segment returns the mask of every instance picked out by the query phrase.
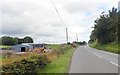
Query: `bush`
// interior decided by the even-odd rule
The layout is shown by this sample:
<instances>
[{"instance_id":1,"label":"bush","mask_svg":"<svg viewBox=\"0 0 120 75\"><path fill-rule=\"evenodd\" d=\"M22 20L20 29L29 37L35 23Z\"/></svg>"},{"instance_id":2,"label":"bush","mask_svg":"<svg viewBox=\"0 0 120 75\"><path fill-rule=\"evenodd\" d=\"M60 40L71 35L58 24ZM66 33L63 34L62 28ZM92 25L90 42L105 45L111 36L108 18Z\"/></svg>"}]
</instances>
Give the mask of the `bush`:
<instances>
[{"instance_id":1,"label":"bush","mask_svg":"<svg viewBox=\"0 0 120 75\"><path fill-rule=\"evenodd\" d=\"M36 68L44 68L47 63L46 64L47 60L46 55L44 54L39 54L41 55L36 54L35 55L31 55L31 57L26 59L25 58L14 62L12 64L4 65L2 67L2 75L7 74L22 75L26 75L27 74L32 75L36 75L36 71L35 73Z\"/></svg>"},{"instance_id":2,"label":"bush","mask_svg":"<svg viewBox=\"0 0 120 75\"><path fill-rule=\"evenodd\" d=\"M34 62L29 61L25 59L24 59L22 60L20 61L22 62L14 62L14 63L10 65L6 65L2 67L2 72L3 70L2 74L10 74L19 75L32 74L30 75L35 74L35 65L33 64Z\"/></svg>"}]
</instances>

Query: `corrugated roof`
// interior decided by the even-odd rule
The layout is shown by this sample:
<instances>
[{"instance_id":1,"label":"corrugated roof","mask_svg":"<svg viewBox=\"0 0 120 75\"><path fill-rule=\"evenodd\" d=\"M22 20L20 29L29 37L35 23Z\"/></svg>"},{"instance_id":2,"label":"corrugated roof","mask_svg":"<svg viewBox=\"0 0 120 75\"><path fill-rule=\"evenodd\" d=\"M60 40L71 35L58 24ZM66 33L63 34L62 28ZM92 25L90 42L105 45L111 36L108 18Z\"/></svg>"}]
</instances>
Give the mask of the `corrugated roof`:
<instances>
[{"instance_id":1,"label":"corrugated roof","mask_svg":"<svg viewBox=\"0 0 120 75\"><path fill-rule=\"evenodd\" d=\"M43 43L21 43L24 44L45 44Z\"/></svg>"},{"instance_id":2,"label":"corrugated roof","mask_svg":"<svg viewBox=\"0 0 120 75\"><path fill-rule=\"evenodd\" d=\"M15 45L12 47L19 46L30 46L32 45L24 44L17 44L19 45Z\"/></svg>"},{"instance_id":3,"label":"corrugated roof","mask_svg":"<svg viewBox=\"0 0 120 75\"><path fill-rule=\"evenodd\" d=\"M23 46L21 45L26 46L30 46L36 44L43 44L41 43L23 43L21 44L15 45L12 47L17 46L21 46L19 45Z\"/></svg>"}]
</instances>

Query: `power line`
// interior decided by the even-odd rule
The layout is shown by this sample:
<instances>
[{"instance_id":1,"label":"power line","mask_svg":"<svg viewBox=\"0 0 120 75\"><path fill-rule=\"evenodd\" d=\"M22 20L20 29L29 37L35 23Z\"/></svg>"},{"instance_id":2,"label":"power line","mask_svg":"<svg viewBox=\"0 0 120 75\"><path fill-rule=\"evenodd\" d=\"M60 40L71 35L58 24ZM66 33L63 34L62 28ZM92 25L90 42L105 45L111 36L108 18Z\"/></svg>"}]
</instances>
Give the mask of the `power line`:
<instances>
[{"instance_id":1,"label":"power line","mask_svg":"<svg viewBox=\"0 0 120 75\"><path fill-rule=\"evenodd\" d=\"M66 28L67 28L65 24L63 19L60 14L53 1L54 0L51 0L52 4L53 4L54 8L56 11L61 21L64 25Z\"/></svg>"},{"instance_id":2,"label":"power line","mask_svg":"<svg viewBox=\"0 0 120 75\"><path fill-rule=\"evenodd\" d=\"M56 11L61 21L66 28L66 41L68 44L68 30L67 26L66 26L64 21L60 14L53 1L54 0L51 0L52 4L53 4L54 8Z\"/></svg>"}]
</instances>

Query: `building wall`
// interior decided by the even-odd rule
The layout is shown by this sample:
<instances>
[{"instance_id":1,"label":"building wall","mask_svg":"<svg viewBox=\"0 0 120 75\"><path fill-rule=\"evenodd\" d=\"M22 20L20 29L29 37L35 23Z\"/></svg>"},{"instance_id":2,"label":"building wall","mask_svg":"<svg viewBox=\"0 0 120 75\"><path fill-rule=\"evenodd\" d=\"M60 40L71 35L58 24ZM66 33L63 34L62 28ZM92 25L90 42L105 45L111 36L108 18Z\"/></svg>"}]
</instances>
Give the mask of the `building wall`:
<instances>
[{"instance_id":1,"label":"building wall","mask_svg":"<svg viewBox=\"0 0 120 75\"><path fill-rule=\"evenodd\" d=\"M44 44L19 44L21 45L16 45L12 47L16 52L21 52L21 47L25 47L27 51L33 51L35 47L36 48L44 48Z\"/></svg>"},{"instance_id":2,"label":"building wall","mask_svg":"<svg viewBox=\"0 0 120 75\"><path fill-rule=\"evenodd\" d=\"M26 51L33 50L33 46L29 46L21 45L17 45L12 48L17 52L21 52L21 47L25 47Z\"/></svg>"},{"instance_id":3,"label":"building wall","mask_svg":"<svg viewBox=\"0 0 120 75\"><path fill-rule=\"evenodd\" d=\"M44 48L44 44L31 44L29 45L33 46L33 50L35 48Z\"/></svg>"},{"instance_id":4,"label":"building wall","mask_svg":"<svg viewBox=\"0 0 120 75\"><path fill-rule=\"evenodd\" d=\"M19 46L15 46L12 48L16 51L14 52L21 52L21 47Z\"/></svg>"}]
</instances>

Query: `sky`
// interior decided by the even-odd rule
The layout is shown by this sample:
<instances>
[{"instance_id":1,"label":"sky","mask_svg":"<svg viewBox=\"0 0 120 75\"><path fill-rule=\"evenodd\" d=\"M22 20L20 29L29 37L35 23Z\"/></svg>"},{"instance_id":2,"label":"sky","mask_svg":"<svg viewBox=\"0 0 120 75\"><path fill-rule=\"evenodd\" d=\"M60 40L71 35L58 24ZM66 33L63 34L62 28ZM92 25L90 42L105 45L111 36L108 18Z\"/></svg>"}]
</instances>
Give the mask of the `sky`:
<instances>
[{"instance_id":1,"label":"sky","mask_svg":"<svg viewBox=\"0 0 120 75\"><path fill-rule=\"evenodd\" d=\"M46 43L65 43L66 41L66 26L68 29L69 41L72 42L72 41L76 41L76 34L78 37L78 41L87 41L90 39L89 37L91 33L92 29L91 27L94 26L94 20L96 20L100 15L103 12L107 13L112 7L114 7L118 8L118 4L119 0L53 0L53 1L61 16L65 24L64 26L63 22L60 19L52 4L51 0L4 0L4 1L2 0L0 6L0 16L2 16L0 19L0 32L1 30L0 36L7 36L18 37L22 38L26 36L31 36L34 40L34 42L39 43L39 42Z\"/></svg>"}]
</instances>

